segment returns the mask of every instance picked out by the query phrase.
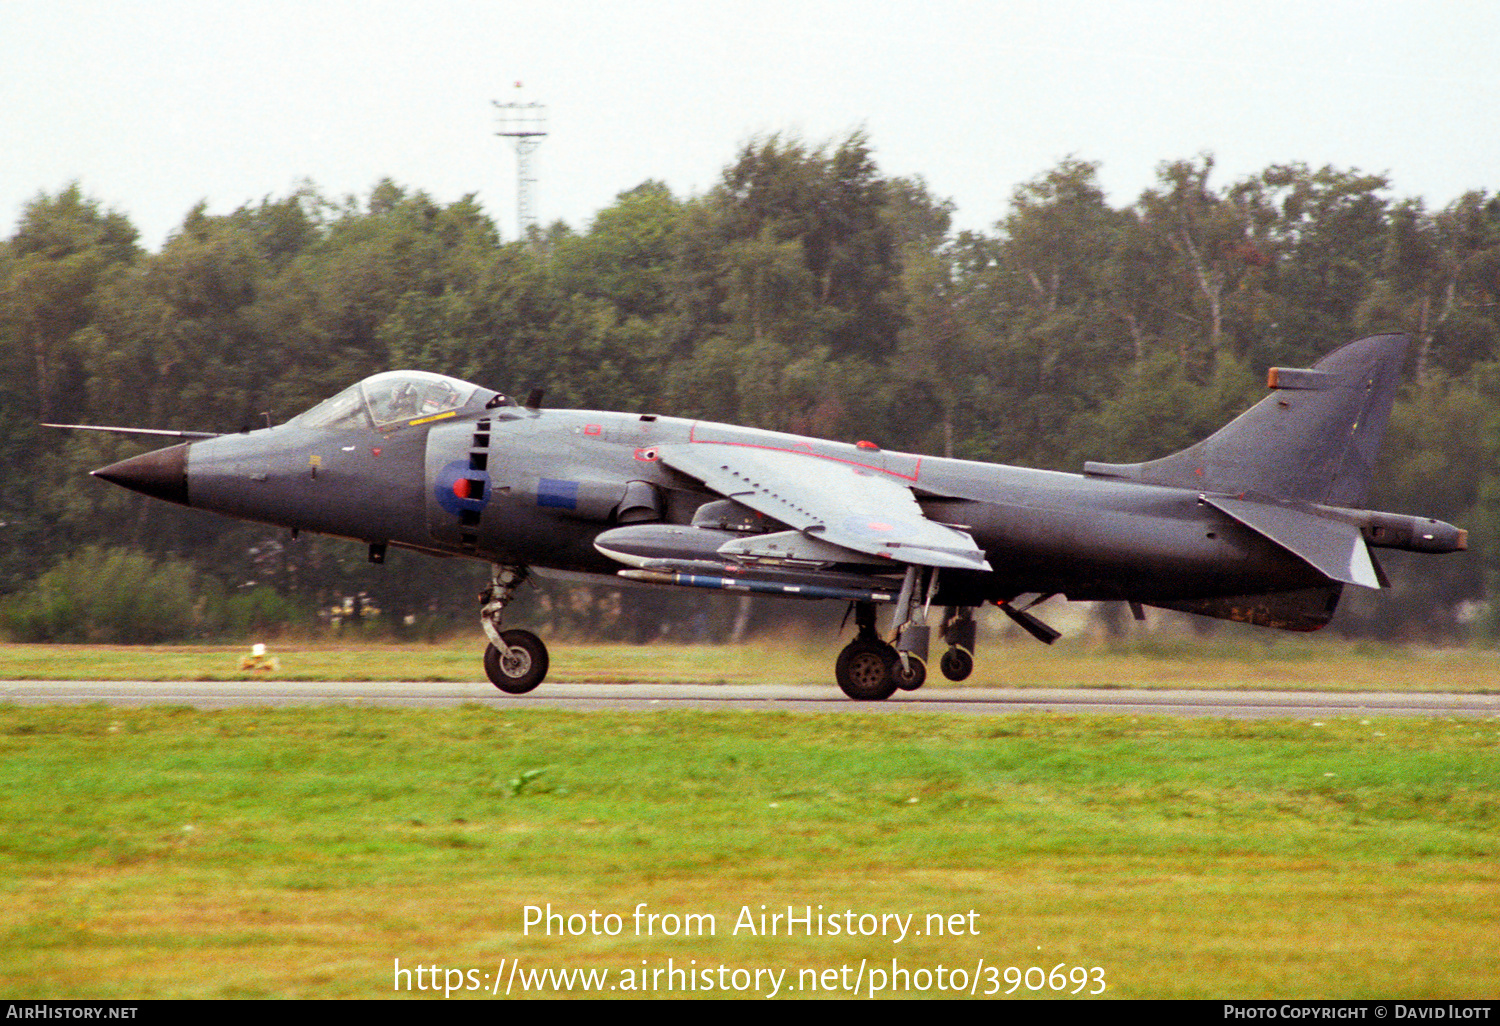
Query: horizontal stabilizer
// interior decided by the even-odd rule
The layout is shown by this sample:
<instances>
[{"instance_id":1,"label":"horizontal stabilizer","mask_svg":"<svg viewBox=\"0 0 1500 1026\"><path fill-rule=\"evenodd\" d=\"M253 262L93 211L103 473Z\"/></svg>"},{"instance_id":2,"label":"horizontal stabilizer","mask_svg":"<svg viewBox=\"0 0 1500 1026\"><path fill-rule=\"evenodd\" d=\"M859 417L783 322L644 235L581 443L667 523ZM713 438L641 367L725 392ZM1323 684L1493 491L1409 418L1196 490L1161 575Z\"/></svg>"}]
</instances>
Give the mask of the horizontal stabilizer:
<instances>
[{"instance_id":1,"label":"horizontal stabilizer","mask_svg":"<svg viewBox=\"0 0 1500 1026\"><path fill-rule=\"evenodd\" d=\"M1351 523L1330 519L1299 509L1241 499L1216 496L1204 496L1203 501L1301 558L1331 580L1376 589L1381 588L1382 583L1359 527Z\"/></svg>"}]
</instances>

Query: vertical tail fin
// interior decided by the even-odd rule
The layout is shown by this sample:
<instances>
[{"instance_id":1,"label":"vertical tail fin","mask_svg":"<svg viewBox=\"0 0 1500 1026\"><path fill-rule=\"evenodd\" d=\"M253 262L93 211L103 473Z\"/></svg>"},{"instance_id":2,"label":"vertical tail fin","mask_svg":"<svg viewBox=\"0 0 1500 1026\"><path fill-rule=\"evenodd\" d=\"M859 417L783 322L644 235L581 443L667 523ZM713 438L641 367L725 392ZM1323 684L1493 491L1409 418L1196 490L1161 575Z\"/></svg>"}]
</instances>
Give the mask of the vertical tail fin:
<instances>
[{"instance_id":1,"label":"vertical tail fin","mask_svg":"<svg viewBox=\"0 0 1500 1026\"><path fill-rule=\"evenodd\" d=\"M1310 369L1273 368L1268 377L1273 393L1207 439L1180 452L1151 462L1132 464L1086 463L1084 473L1185 489L1356 507L1365 500L1404 364L1408 338L1403 334L1382 334L1351 342L1322 359Z\"/></svg>"}]
</instances>

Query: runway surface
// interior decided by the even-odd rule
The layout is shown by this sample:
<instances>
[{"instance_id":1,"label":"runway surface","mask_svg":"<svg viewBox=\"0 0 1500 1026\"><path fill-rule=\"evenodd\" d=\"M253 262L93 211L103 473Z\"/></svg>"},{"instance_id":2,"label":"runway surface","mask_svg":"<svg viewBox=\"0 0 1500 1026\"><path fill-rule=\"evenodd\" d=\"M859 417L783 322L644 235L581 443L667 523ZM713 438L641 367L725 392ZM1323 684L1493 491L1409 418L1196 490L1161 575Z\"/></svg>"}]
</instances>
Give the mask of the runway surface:
<instances>
[{"instance_id":1,"label":"runway surface","mask_svg":"<svg viewBox=\"0 0 1500 1026\"><path fill-rule=\"evenodd\" d=\"M267 680L223 682L57 681L0 681L0 702L22 705L101 703L120 706L183 705L201 709L304 706L334 704L440 709L474 702L498 707L633 711L699 709L882 714L941 713L996 715L1023 712L1237 718L1311 718L1401 715L1500 718L1500 695L1423 693L1105 689L1016 689L929 687L910 693L901 692L885 702L852 702L832 686L800 685L594 684L546 683L526 696L509 696L481 683L379 682L304 682Z\"/></svg>"}]
</instances>

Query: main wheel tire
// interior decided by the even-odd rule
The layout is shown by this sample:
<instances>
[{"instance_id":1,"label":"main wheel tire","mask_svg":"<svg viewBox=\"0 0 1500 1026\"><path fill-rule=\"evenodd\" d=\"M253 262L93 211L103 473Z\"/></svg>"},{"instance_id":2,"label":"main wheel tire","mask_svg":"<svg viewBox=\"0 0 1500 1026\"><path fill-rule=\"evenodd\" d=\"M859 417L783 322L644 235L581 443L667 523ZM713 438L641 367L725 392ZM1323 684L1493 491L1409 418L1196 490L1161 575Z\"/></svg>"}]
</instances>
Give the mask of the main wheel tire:
<instances>
[{"instance_id":1,"label":"main wheel tire","mask_svg":"<svg viewBox=\"0 0 1500 1026\"><path fill-rule=\"evenodd\" d=\"M836 678L840 688L849 698L859 701L880 701L888 698L898 689L892 670L894 650L884 642L856 639L842 650L836 664Z\"/></svg>"},{"instance_id":2,"label":"main wheel tire","mask_svg":"<svg viewBox=\"0 0 1500 1026\"><path fill-rule=\"evenodd\" d=\"M499 690L510 694L521 694L531 691L541 683L549 668L549 656L544 643L534 634L525 630L506 630L500 636L506 647L503 651L492 645L487 646L484 653L484 668L489 679Z\"/></svg>"},{"instance_id":3,"label":"main wheel tire","mask_svg":"<svg viewBox=\"0 0 1500 1026\"><path fill-rule=\"evenodd\" d=\"M915 655L908 653L907 667L903 667L898 654L892 664L891 671L898 688L905 691L914 691L918 689L925 683L927 672L925 663Z\"/></svg>"},{"instance_id":4,"label":"main wheel tire","mask_svg":"<svg viewBox=\"0 0 1500 1026\"><path fill-rule=\"evenodd\" d=\"M956 648L947 651L940 660L940 668L945 677L953 681L961 681L965 679L972 673L974 666L973 657L968 653Z\"/></svg>"}]
</instances>

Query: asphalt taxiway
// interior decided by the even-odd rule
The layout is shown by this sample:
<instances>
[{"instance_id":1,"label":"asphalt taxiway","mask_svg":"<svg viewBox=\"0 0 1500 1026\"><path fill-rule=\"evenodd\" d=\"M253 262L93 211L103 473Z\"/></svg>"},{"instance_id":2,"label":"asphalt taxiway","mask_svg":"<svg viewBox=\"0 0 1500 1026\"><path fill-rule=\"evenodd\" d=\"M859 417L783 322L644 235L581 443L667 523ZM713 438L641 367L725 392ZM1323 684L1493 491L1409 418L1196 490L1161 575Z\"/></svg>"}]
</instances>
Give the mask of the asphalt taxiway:
<instances>
[{"instance_id":1,"label":"asphalt taxiway","mask_svg":"<svg viewBox=\"0 0 1500 1026\"><path fill-rule=\"evenodd\" d=\"M634 711L675 709L768 710L791 712L899 714L936 713L987 715L1040 712L1074 715L1150 715L1247 719L1376 716L1398 715L1500 718L1500 694L1122 689L1014 689L930 686L915 692L900 692L885 702L852 702L831 685L768 685L546 683L525 696L509 696L484 683L376 682L309 682L267 680L219 682L65 681L0 681L0 702L24 705L101 703L118 706L178 705L202 709L309 706L331 704L416 708L453 707L468 703L525 708Z\"/></svg>"}]
</instances>

